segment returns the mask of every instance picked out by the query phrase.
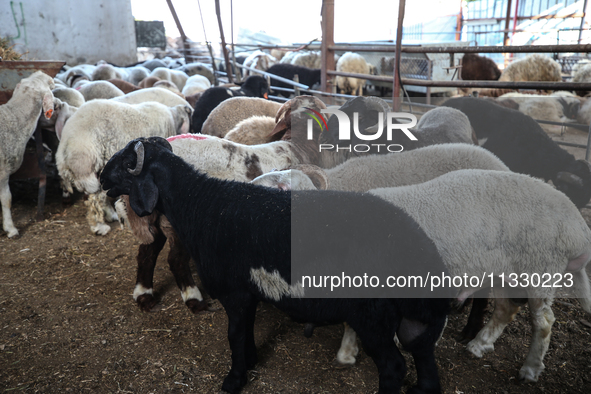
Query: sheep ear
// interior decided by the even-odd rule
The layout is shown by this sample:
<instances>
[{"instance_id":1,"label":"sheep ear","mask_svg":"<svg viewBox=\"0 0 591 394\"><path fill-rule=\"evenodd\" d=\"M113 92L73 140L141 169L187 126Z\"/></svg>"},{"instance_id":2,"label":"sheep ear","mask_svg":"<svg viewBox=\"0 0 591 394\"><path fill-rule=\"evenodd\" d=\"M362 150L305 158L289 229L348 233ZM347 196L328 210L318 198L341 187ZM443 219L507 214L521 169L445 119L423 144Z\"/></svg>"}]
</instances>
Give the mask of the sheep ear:
<instances>
[{"instance_id":1,"label":"sheep ear","mask_svg":"<svg viewBox=\"0 0 591 394\"><path fill-rule=\"evenodd\" d=\"M156 206L158 200L159 194L158 190L153 180L152 174L148 174L138 180L137 178L133 180L129 195L129 203L134 212L140 217L146 216L152 213Z\"/></svg>"},{"instance_id":2,"label":"sheep ear","mask_svg":"<svg viewBox=\"0 0 591 394\"><path fill-rule=\"evenodd\" d=\"M52 116L54 109L54 103L53 98L54 98L51 92L49 92L44 95L42 102L42 104L44 115L46 119L50 119Z\"/></svg>"}]
</instances>

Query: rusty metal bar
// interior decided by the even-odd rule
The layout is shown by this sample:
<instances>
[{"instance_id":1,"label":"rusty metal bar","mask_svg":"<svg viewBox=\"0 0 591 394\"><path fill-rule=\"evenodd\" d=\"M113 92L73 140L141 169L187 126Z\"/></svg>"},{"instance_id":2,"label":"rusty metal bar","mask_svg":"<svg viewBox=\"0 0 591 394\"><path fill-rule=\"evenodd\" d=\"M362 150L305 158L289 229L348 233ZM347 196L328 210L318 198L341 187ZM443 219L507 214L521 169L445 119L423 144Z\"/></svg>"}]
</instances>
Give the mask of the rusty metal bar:
<instances>
[{"instance_id":1,"label":"rusty metal bar","mask_svg":"<svg viewBox=\"0 0 591 394\"><path fill-rule=\"evenodd\" d=\"M399 95L401 88L400 74L401 44L403 32L403 24L405 9L405 0L399 0L398 21L397 31L396 36L395 58L393 70L393 75L394 81L393 83L392 104L394 112L397 112L399 110L401 101Z\"/></svg>"},{"instance_id":2,"label":"rusty metal bar","mask_svg":"<svg viewBox=\"0 0 591 394\"><path fill-rule=\"evenodd\" d=\"M222 22L221 17L220 5L219 0L215 0L215 7L218 23L220 34L221 44L225 62L229 83L234 83L232 71L232 67L231 63L230 63L225 41Z\"/></svg>"},{"instance_id":3,"label":"rusty metal bar","mask_svg":"<svg viewBox=\"0 0 591 394\"><path fill-rule=\"evenodd\" d=\"M591 44L587 44L579 45L573 44L571 45L545 45L507 46L481 46L453 47L438 47L432 46L428 47L412 46L403 46L401 50L404 53L507 53L511 52L518 53L541 53L564 52L591 52ZM336 44L328 48L337 51L381 52L395 52L395 47L392 45L369 45L365 46L359 45L350 45Z\"/></svg>"},{"instance_id":4,"label":"rusty metal bar","mask_svg":"<svg viewBox=\"0 0 591 394\"><path fill-rule=\"evenodd\" d=\"M504 46L509 44L508 39L509 27L511 10L511 6L512 0L508 0L507 3L507 7L505 19L505 32L503 38L503 42Z\"/></svg>"},{"instance_id":5,"label":"rusty metal bar","mask_svg":"<svg viewBox=\"0 0 591 394\"><path fill-rule=\"evenodd\" d=\"M582 32L584 28L584 26L586 15L587 6L588 0L584 0L583 5L583 9L582 7L583 13L581 20L580 27L578 37L577 44L580 44L582 36Z\"/></svg>"},{"instance_id":6,"label":"rusty metal bar","mask_svg":"<svg viewBox=\"0 0 591 394\"><path fill-rule=\"evenodd\" d=\"M329 81L327 71L331 71L335 70L334 53L334 49L331 49L331 46L334 46L334 0L323 0L322 7L322 31L321 54L321 90L324 92L331 92L332 88Z\"/></svg>"},{"instance_id":7,"label":"rusty metal bar","mask_svg":"<svg viewBox=\"0 0 591 394\"><path fill-rule=\"evenodd\" d=\"M183 42L183 46L185 50L185 56L187 63L193 61L191 53L190 45L185 34L182 26L171 0L166 0L178 30L179 30L180 35Z\"/></svg>"},{"instance_id":8,"label":"rusty metal bar","mask_svg":"<svg viewBox=\"0 0 591 394\"><path fill-rule=\"evenodd\" d=\"M503 82L497 81L468 81L464 80L446 81L438 81L406 78L402 78L401 82L406 85L436 87L478 87L508 89L532 89L555 90L559 88L562 90L591 90L591 83L555 82L519 82L507 81ZM333 71L327 71L327 75L335 75L349 77L359 78L384 82L392 82L392 78L388 76L381 76L353 73L348 73Z\"/></svg>"}]
</instances>

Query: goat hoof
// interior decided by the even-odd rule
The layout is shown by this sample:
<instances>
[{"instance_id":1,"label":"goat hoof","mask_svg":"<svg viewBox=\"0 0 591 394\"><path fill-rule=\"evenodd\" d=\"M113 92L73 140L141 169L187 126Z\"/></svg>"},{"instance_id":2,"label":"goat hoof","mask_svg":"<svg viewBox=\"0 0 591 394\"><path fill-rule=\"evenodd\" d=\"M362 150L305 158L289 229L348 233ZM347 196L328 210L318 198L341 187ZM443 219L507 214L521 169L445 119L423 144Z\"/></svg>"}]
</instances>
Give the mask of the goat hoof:
<instances>
[{"instance_id":1,"label":"goat hoof","mask_svg":"<svg viewBox=\"0 0 591 394\"><path fill-rule=\"evenodd\" d=\"M222 387L223 392L226 392L232 394L236 394L240 392L242 387L247 383L247 377L246 372L244 375L238 378L233 376L228 375L224 380Z\"/></svg>"},{"instance_id":2,"label":"goat hoof","mask_svg":"<svg viewBox=\"0 0 591 394\"><path fill-rule=\"evenodd\" d=\"M204 311L207 311L209 307L208 303L204 300L190 299L185 302L186 306L190 309L192 313L197 314Z\"/></svg>"},{"instance_id":3,"label":"goat hoof","mask_svg":"<svg viewBox=\"0 0 591 394\"><path fill-rule=\"evenodd\" d=\"M91 227L91 229L95 235L106 235L111 229L109 225L105 224L98 224L95 226Z\"/></svg>"},{"instance_id":4,"label":"goat hoof","mask_svg":"<svg viewBox=\"0 0 591 394\"><path fill-rule=\"evenodd\" d=\"M477 342L474 339L467 344L467 350L472 353L475 357L481 358L485 353L494 351L494 345L492 344L481 344Z\"/></svg>"},{"instance_id":5,"label":"goat hoof","mask_svg":"<svg viewBox=\"0 0 591 394\"><path fill-rule=\"evenodd\" d=\"M19 234L18 230L15 229L7 231L7 237L10 238L14 238L19 236Z\"/></svg>"},{"instance_id":6,"label":"goat hoof","mask_svg":"<svg viewBox=\"0 0 591 394\"><path fill-rule=\"evenodd\" d=\"M525 382L537 382L540 375L544 369L544 368L543 364L542 366L537 368L533 367L529 367L524 366L520 369L519 376L519 380Z\"/></svg>"},{"instance_id":7,"label":"goat hoof","mask_svg":"<svg viewBox=\"0 0 591 394\"><path fill-rule=\"evenodd\" d=\"M312 337L316 325L311 323L306 323L304 329L304 335L307 339L308 338Z\"/></svg>"},{"instance_id":8,"label":"goat hoof","mask_svg":"<svg viewBox=\"0 0 591 394\"><path fill-rule=\"evenodd\" d=\"M151 312L156 305L157 304L157 300L150 294L143 294L139 296L138 296L136 302L137 300L138 305L142 311L147 312Z\"/></svg>"},{"instance_id":9,"label":"goat hoof","mask_svg":"<svg viewBox=\"0 0 591 394\"><path fill-rule=\"evenodd\" d=\"M407 394L437 394L441 393L441 389L439 388L427 389L423 389L417 386L412 386L407 392Z\"/></svg>"}]
</instances>

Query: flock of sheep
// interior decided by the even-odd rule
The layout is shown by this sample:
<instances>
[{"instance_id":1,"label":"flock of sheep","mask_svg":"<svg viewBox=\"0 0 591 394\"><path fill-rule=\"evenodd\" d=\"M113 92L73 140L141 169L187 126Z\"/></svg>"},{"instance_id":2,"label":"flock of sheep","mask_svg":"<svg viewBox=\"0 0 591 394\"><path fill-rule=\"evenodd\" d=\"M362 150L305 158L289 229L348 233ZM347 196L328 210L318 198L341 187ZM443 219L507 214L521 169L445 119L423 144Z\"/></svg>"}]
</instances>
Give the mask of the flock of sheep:
<instances>
[{"instance_id":1,"label":"flock of sheep","mask_svg":"<svg viewBox=\"0 0 591 394\"><path fill-rule=\"evenodd\" d=\"M345 323L345 335L335 358L342 364L354 364L359 350L356 335L379 370L379 394L400 392L406 369L399 347L413 355L419 381L409 392L441 393L434 350L451 308L473 299L471 316L463 332L468 351L479 357L494 350L494 343L524 303L529 305L533 337L518 378L532 383L540 379L555 317L551 308L558 285L569 282L584 311L591 313L591 286L585 270L591 258L591 231L579 211L591 200L591 166L560 148L533 118L552 116L562 120L585 115L585 100L565 92L541 98L513 94L494 98L457 97L423 114L412 132L418 139L412 142L402 133L375 140L405 147L401 153L375 152L360 154L351 149L319 150L320 144L339 146L339 125L334 115L312 124L310 136L301 125L328 108L317 96L296 96L281 104L266 99L272 91L264 78L250 74L240 86L216 85L213 73L204 63L178 64L154 60L130 67L118 67L105 63L72 67L51 78L40 71L20 81L8 103L0 106L0 194L4 230L9 238L19 235L10 215L11 200L8 179L22 164L25 146L38 124L55 132L55 140L50 142L64 191L86 193L90 230L100 236L111 230L107 222L120 220L140 241L134 299L142 310L149 311L158 303L153 294L153 274L157 258L167 241L171 244L168 261L186 306L194 313L211 308L190 273L192 259L207 295L220 301L228 316L232 367L221 388L235 394L247 383L245 372L257 363L253 331L257 302L270 302L305 325L309 336L316 325ZM301 253L303 265L360 268L370 261L388 267L393 276L442 271L450 276L488 277L477 285L465 283L428 298L306 298L307 290L292 272L292 258ZM262 54L255 54L243 62L254 68L260 63L289 79L295 73L310 86L315 82L318 56L293 53L271 66ZM348 115L360 114L357 127L367 134L377 131L378 117L390 111L387 103L376 97L358 97L337 108ZM484 312L489 294L495 299L492 317L484 325ZM550 278L551 287L520 280L536 276ZM362 85L346 80L341 85L361 95ZM365 143L351 122L351 144ZM345 54L338 62L345 65L356 56ZM318 238L318 229L334 228Z\"/></svg>"}]
</instances>

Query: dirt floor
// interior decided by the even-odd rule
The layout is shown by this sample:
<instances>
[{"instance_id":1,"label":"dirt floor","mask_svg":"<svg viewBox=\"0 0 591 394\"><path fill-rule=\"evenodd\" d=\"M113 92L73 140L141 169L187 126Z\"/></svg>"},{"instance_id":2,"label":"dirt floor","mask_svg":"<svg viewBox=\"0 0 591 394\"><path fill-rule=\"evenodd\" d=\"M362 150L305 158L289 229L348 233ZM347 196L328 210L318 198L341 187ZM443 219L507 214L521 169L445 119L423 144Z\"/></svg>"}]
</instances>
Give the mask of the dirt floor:
<instances>
[{"instance_id":1,"label":"dirt floor","mask_svg":"<svg viewBox=\"0 0 591 394\"><path fill-rule=\"evenodd\" d=\"M72 205L63 205L56 181L50 180L45 209L45 221L34 221L37 187L31 182L11 182L14 221L21 234L17 239L8 239L3 232L0 237L0 391L19 393L217 393L230 366L230 351L226 337L227 319L223 311L193 315L184 305L165 261L166 251L162 254L155 275L155 290L160 298L158 311L142 313L132 298L135 276L135 256L138 244L132 235L113 223L111 232L102 237L92 235L86 222L84 201L79 195ZM560 298L554 305L555 320L550 348L545 359L546 369L537 384L521 384L516 377L528 349L530 334L527 308L521 312L496 343L494 351L477 360L455 338L466 320L466 313L452 315L436 353L444 393L591 393L591 317L585 315L576 300ZM317 328L312 338L304 338L303 327L268 305L261 305L257 314L256 341L259 352L259 364L250 374L244 393L373 393L377 391L377 371L371 359L362 350L354 367L342 369L332 365L343 330L342 326ZM411 359L405 354L409 368L403 392L417 380ZM565 139L584 143L587 136L582 133ZM591 224L591 210L583 209L586 220ZM568 148L580 157L585 154L581 149Z\"/></svg>"}]
</instances>

